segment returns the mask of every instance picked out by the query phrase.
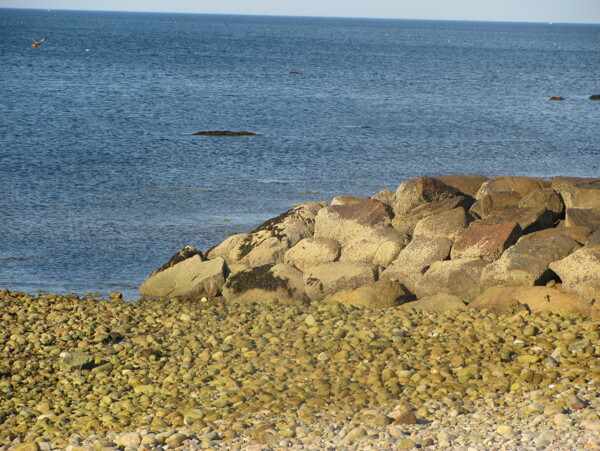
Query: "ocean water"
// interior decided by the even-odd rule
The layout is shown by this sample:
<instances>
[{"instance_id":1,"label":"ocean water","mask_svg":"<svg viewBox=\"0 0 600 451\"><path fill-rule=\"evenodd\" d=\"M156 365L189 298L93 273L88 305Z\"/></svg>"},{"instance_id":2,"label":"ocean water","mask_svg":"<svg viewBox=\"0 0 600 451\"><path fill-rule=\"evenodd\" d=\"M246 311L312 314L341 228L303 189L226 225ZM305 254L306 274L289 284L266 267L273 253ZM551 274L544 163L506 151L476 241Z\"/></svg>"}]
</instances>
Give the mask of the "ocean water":
<instances>
[{"instance_id":1,"label":"ocean water","mask_svg":"<svg viewBox=\"0 0 600 451\"><path fill-rule=\"evenodd\" d=\"M383 189L394 189L405 179L423 175L479 173L491 176L509 174L549 178L556 175L600 176L600 103L587 100L591 94L600 94L600 25L485 23L51 11L0 9L0 288L61 293L122 291L128 300L138 299L138 286L179 248L190 243L204 250L236 232L248 231L299 202L327 200L344 193L369 196ZM199 130L247 130L263 136L234 138L191 136ZM47 40L37 49L29 45L43 36ZM549 102L554 94L563 95L568 101Z\"/></svg>"}]
</instances>

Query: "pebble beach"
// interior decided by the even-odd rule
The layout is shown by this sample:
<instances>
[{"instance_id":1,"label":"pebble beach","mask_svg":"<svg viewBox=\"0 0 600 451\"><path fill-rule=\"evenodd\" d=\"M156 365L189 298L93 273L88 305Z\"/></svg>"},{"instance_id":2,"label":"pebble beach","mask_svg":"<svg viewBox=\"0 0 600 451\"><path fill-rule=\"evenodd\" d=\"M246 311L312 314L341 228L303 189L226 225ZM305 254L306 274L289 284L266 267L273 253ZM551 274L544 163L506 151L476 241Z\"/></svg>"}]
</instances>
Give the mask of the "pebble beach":
<instances>
[{"instance_id":1,"label":"pebble beach","mask_svg":"<svg viewBox=\"0 0 600 451\"><path fill-rule=\"evenodd\" d=\"M597 320L548 312L534 314L522 309L494 313L487 309L437 312L398 308L367 309L322 301L290 306L277 303L226 303L220 298L199 300L143 300L125 303L119 297L32 295L4 290L0 295L0 450L74 450L263 449L352 449L555 450L600 449L600 328Z\"/></svg>"}]
</instances>

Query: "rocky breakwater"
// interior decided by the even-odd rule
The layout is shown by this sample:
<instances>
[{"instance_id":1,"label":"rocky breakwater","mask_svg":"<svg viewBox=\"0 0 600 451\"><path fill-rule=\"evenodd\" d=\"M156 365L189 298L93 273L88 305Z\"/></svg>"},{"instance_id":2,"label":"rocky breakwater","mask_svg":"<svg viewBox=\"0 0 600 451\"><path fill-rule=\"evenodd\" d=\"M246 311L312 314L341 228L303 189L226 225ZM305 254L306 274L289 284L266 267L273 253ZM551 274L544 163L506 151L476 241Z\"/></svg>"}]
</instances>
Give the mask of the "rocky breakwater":
<instances>
[{"instance_id":1,"label":"rocky breakwater","mask_svg":"<svg viewBox=\"0 0 600 451\"><path fill-rule=\"evenodd\" d=\"M301 205L266 222L250 233L237 234L204 252L187 245L141 286L140 291L147 298L201 299L222 296L225 301L262 302L275 300L285 304L300 304L310 302L333 302L377 308L393 307L434 310L484 308L500 311L524 308L534 312L548 310L561 313L577 313L600 319L600 179L556 177L552 180L524 177L503 176L491 179L477 174L433 177L425 176L405 181L394 191L384 190L368 199L346 195L334 198L330 204L315 202Z\"/></svg>"}]
</instances>

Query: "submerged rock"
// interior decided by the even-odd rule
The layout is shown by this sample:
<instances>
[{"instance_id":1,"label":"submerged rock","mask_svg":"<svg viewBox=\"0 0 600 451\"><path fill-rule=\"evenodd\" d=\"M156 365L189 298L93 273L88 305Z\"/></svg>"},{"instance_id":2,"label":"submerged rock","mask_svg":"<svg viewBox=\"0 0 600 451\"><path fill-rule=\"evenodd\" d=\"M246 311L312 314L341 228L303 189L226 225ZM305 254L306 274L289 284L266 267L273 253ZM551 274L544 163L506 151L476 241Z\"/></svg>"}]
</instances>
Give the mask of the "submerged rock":
<instances>
[{"instance_id":1,"label":"submerged rock","mask_svg":"<svg viewBox=\"0 0 600 451\"><path fill-rule=\"evenodd\" d=\"M245 131L230 131L225 130L221 131L201 131L191 134L197 136L263 136L261 134Z\"/></svg>"}]
</instances>

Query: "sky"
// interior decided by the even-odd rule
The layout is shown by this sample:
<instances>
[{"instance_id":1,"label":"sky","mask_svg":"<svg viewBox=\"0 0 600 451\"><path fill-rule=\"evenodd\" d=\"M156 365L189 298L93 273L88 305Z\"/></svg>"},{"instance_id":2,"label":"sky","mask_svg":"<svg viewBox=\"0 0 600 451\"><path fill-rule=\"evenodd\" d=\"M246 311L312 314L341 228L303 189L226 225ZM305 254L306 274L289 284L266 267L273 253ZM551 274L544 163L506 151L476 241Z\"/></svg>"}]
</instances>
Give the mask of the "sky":
<instances>
[{"instance_id":1,"label":"sky","mask_svg":"<svg viewBox=\"0 0 600 451\"><path fill-rule=\"evenodd\" d=\"M0 0L0 8L64 9L85 10L134 11L224 14L344 17L390 18L411 19L540 22L600 23L600 0L368 0L180 0Z\"/></svg>"}]
</instances>

